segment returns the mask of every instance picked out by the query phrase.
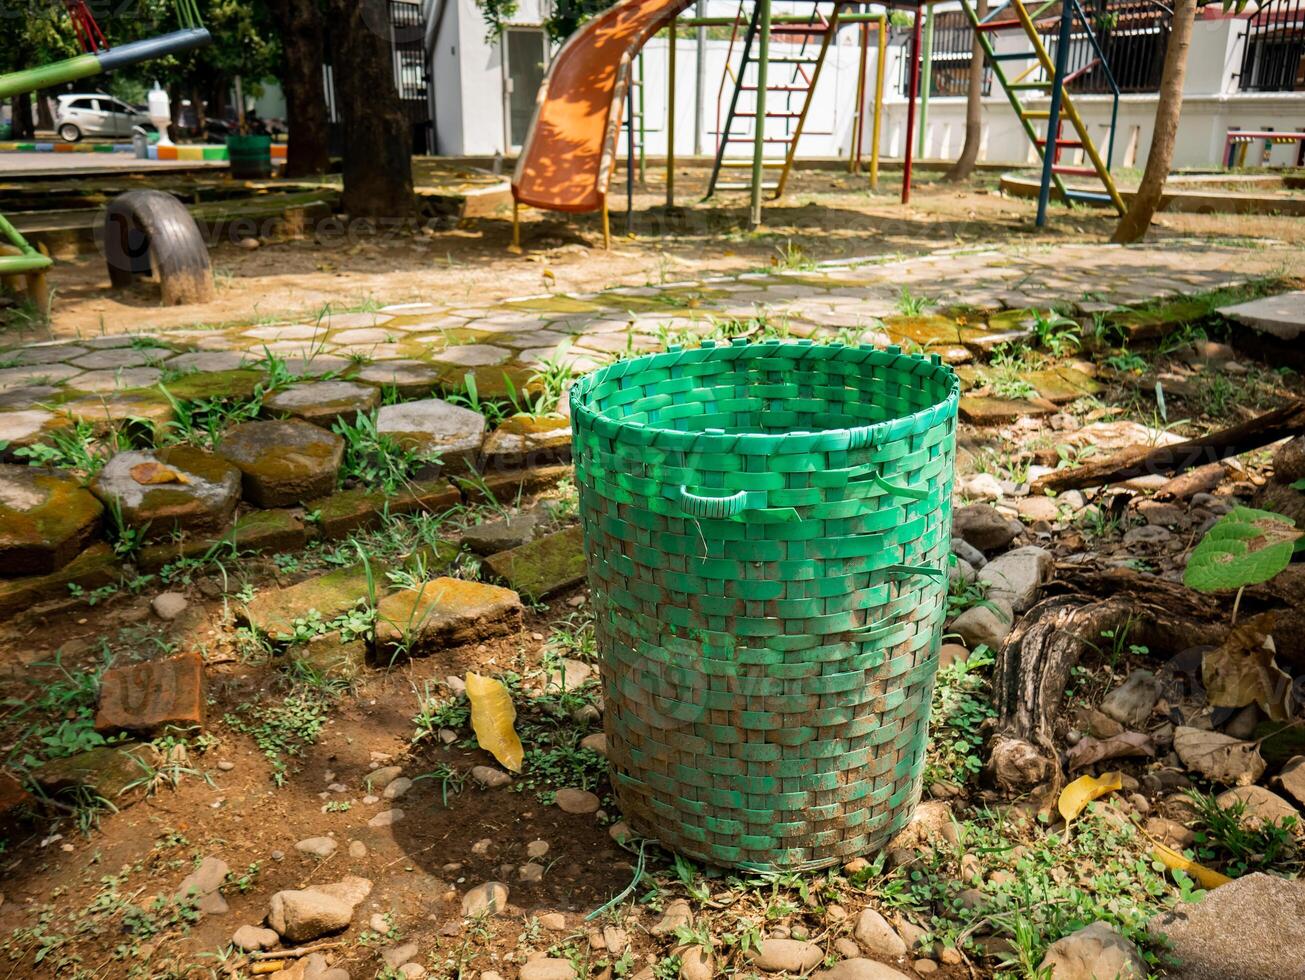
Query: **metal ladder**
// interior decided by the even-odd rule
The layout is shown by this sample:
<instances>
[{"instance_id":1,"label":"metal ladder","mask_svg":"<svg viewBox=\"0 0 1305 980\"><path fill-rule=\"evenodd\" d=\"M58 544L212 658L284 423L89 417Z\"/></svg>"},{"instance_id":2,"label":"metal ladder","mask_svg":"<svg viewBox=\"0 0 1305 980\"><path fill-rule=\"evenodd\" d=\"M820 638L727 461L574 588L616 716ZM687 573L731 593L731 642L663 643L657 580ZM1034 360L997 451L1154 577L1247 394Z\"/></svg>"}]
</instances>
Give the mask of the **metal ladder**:
<instances>
[{"instance_id":1,"label":"metal ladder","mask_svg":"<svg viewBox=\"0 0 1305 980\"><path fill-rule=\"evenodd\" d=\"M751 169L753 156L729 158L726 154L731 144L754 144L757 109L764 106L765 128L763 144L786 147L782 157L762 158L763 174L770 171L772 180L763 179L762 189L772 191L774 199L782 196L794 161L799 141L828 49L837 32L842 0L836 1L827 17L816 3L808 22L797 24L786 23L771 25L770 37L802 37L796 53L768 57L769 66L788 66L790 76L776 84L768 84L765 93L758 92L754 77L749 77L748 69L756 66L756 41L759 30L759 4L754 4L747 28L737 73L731 71L729 53L718 99L717 153L705 197L710 198L717 190L746 190L752 186L749 182L721 181L722 171L728 169ZM728 78L733 78L734 84L724 125L719 125L719 104ZM742 20L743 5L741 1L730 42L731 54ZM783 105L776 106L771 96L781 96ZM745 92L750 95L750 112L743 99ZM819 40L819 50L813 50L815 38ZM782 134L775 128L782 125Z\"/></svg>"},{"instance_id":2,"label":"metal ladder","mask_svg":"<svg viewBox=\"0 0 1305 980\"><path fill-rule=\"evenodd\" d=\"M971 0L960 0L992 68L1042 164L1038 225L1045 224L1046 204L1053 186L1060 198L1066 202L1109 203L1122 215L1126 208L1110 173L1120 91L1091 25L1078 0L1046 0L1030 12L1021 0L1008 0L980 20ZM1115 96L1107 154L1103 159L1066 86L1095 68L1101 68ZM1093 53L1085 65L1069 71L1068 56L1075 20L1080 21ZM1037 27L1037 19L1055 7L1060 7L1055 58L1047 51ZM1033 50L996 52L992 38L1003 30L1023 30ZM1062 176L1094 176L1102 184L1101 192L1066 187ZM1034 92L1050 96L1048 109L1032 109L1021 101L1020 92ZM1062 150L1083 150L1089 166L1060 164ZM1008 77L1003 62L1033 60L1032 64L1013 77ZM1064 120L1069 119L1077 138L1064 138ZM1045 121L1044 134L1040 135L1034 123Z\"/></svg>"}]
</instances>

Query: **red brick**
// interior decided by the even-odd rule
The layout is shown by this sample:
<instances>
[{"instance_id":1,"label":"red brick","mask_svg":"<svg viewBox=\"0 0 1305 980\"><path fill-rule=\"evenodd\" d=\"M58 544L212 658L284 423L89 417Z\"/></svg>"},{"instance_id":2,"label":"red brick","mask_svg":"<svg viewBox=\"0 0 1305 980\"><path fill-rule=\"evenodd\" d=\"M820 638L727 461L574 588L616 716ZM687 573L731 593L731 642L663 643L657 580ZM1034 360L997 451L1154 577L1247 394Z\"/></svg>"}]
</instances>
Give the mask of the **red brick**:
<instances>
[{"instance_id":1,"label":"red brick","mask_svg":"<svg viewBox=\"0 0 1305 980\"><path fill-rule=\"evenodd\" d=\"M203 726L205 703L203 662L198 653L191 653L167 659L111 668L102 676L99 705L95 725L98 732L128 732L151 736L169 726L184 728Z\"/></svg>"}]
</instances>

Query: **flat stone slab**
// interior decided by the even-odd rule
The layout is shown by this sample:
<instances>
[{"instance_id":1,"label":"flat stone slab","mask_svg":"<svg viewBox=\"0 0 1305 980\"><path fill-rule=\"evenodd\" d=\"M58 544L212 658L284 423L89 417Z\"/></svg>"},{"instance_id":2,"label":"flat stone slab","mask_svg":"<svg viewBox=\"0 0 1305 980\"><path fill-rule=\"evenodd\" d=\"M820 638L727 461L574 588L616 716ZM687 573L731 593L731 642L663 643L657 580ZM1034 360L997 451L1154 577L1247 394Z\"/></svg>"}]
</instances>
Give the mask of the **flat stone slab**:
<instances>
[{"instance_id":1,"label":"flat stone slab","mask_svg":"<svg viewBox=\"0 0 1305 980\"><path fill-rule=\"evenodd\" d=\"M54 413L40 408L14 411L0 412L0 443L5 443L8 450L32 445L40 441L48 433L68 425L67 421Z\"/></svg>"},{"instance_id":2,"label":"flat stone slab","mask_svg":"<svg viewBox=\"0 0 1305 980\"><path fill-rule=\"evenodd\" d=\"M344 451L344 442L338 435L298 419L280 421L258 421L237 425L224 434L218 453L241 470L244 499L259 507L271 508L291 505L328 494L335 486Z\"/></svg>"},{"instance_id":3,"label":"flat stone slab","mask_svg":"<svg viewBox=\"0 0 1305 980\"><path fill-rule=\"evenodd\" d=\"M328 622L370 600L368 577L364 566L360 564L335 570L283 589L260 592L237 613L241 620L277 642L293 638L296 622L317 613L323 622ZM373 573L383 581L383 571L374 567Z\"/></svg>"},{"instance_id":4,"label":"flat stone slab","mask_svg":"<svg viewBox=\"0 0 1305 980\"><path fill-rule=\"evenodd\" d=\"M359 369L354 377L357 380L383 387L394 387L402 397L419 397L430 393L440 383L441 373L432 366L420 361L395 360L368 364Z\"/></svg>"},{"instance_id":5,"label":"flat stone slab","mask_svg":"<svg viewBox=\"0 0 1305 980\"><path fill-rule=\"evenodd\" d=\"M86 787L112 803L148 771L138 760L149 760L150 750L140 746L120 748L102 746L73 756L48 762L34 771L32 775L38 785L48 793L54 793L78 787Z\"/></svg>"},{"instance_id":6,"label":"flat stone slab","mask_svg":"<svg viewBox=\"0 0 1305 980\"><path fill-rule=\"evenodd\" d=\"M1294 291L1221 308L1216 312L1262 333L1266 333L1283 340L1290 341L1296 339L1305 329L1305 291Z\"/></svg>"},{"instance_id":7,"label":"flat stone slab","mask_svg":"<svg viewBox=\"0 0 1305 980\"><path fill-rule=\"evenodd\" d=\"M135 424L143 421L157 427L172 421L175 417L175 408L162 394L146 393L114 393L97 395L85 395L60 403L57 408L59 414L75 421L91 425L98 436L125 423Z\"/></svg>"},{"instance_id":8,"label":"flat stone slab","mask_svg":"<svg viewBox=\"0 0 1305 980\"><path fill-rule=\"evenodd\" d=\"M517 414L503 421L486 439L482 452L482 470L546 464L568 461L571 457L572 435L570 420L558 417L545 417Z\"/></svg>"},{"instance_id":9,"label":"flat stone slab","mask_svg":"<svg viewBox=\"0 0 1305 980\"><path fill-rule=\"evenodd\" d=\"M263 400L263 411L274 416L288 416L301 419L324 428L330 428L341 418L352 425L359 413L368 414L380 404L380 392L375 386L347 381L318 381L297 385L273 393Z\"/></svg>"},{"instance_id":10,"label":"flat stone slab","mask_svg":"<svg viewBox=\"0 0 1305 980\"><path fill-rule=\"evenodd\" d=\"M57 470L0 463L0 576L9 577L51 574L72 561L98 532L103 509L102 504L75 479Z\"/></svg>"},{"instance_id":11,"label":"flat stone slab","mask_svg":"<svg viewBox=\"0 0 1305 980\"><path fill-rule=\"evenodd\" d=\"M462 544L477 555L486 556L521 546L533 540L542 515L533 511L525 511L500 520L491 521L469 527L461 535Z\"/></svg>"},{"instance_id":12,"label":"flat stone slab","mask_svg":"<svg viewBox=\"0 0 1305 980\"><path fill-rule=\"evenodd\" d=\"M404 590L387 595L378 605L375 629L376 656L379 663L384 664L408 657L422 656L446 647L460 645L510 633L520 629L523 611L520 599L516 592L496 586L453 578L441 577L426 583L418 590Z\"/></svg>"},{"instance_id":13,"label":"flat stone slab","mask_svg":"<svg viewBox=\"0 0 1305 980\"><path fill-rule=\"evenodd\" d=\"M465 344L451 347L432 355L432 360L445 364L470 367L501 365L512 356L512 351L497 346L477 344Z\"/></svg>"},{"instance_id":14,"label":"flat stone slab","mask_svg":"<svg viewBox=\"0 0 1305 980\"><path fill-rule=\"evenodd\" d=\"M519 547L490 556L485 559L485 566L493 575L504 580L512 589L533 599L541 599L553 593L578 584L584 580L586 570L582 529L578 526L537 539Z\"/></svg>"},{"instance_id":15,"label":"flat stone slab","mask_svg":"<svg viewBox=\"0 0 1305 980\"><path fill-rule=\"evenodd\" d=\"M143 349L127 347L91 352L75 359L71 363L78 367L88 370L114 370L152 366L163 357L169 356L172 352L164 348L151 348Z\"/></svg>"},{"instance_id":16,"label":"flat stone slab","mask_svg":"<svg viewBox=\"0 0 1305 980\"><path fill-rule=\"evenodd\" d=\"M205 708L203 660L198 653L193 652L166 659L110 668L102 675L95 729L102 733L126 732L150 737L169 727L186 728L203 727Z\"/></svg>"},{"instance_id":17,"label":"flat stone slab","mask_svg":"<svg viewBox=\"0 0 1305 980\"><path fill-rule=\"evenodd\" d=\"M386 406L378 410L376 426L378 433L396 439L402 446L424 453L438 453L446 468L463 469L476 459L484 439L486 420L481 414L439 399L426 399L418 401Z\"/></svg>"},{"instance_id":18,"label":"flat stone slab","mask_svg":"<svg viewBox=\"0 0 1305 980\"><path fill-rule=\"evenodd\" d=\"M132 451L120 453L111 458L91 483L90 490L108 507L118 506L125 525L158 535L174 530L216 530L230 523L241 495L241 472L227 461L196 447L174 446L156 452Z\"/></svg>"}]
</instances>

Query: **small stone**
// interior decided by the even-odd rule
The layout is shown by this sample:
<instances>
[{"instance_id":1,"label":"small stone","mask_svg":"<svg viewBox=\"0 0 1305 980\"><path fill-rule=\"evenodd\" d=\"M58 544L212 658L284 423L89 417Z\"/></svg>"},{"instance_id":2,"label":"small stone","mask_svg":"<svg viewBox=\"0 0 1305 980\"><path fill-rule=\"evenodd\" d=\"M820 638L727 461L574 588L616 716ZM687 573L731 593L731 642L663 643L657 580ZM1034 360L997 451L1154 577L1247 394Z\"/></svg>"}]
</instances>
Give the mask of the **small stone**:
<instances>
[{"instance_id":1,"label":"small stone","mask_svg":"<svg viewBox=\"0 0 1305 980\"><path fill-rule=\"evenodd\" d=\"M599 810L600 802L597 796L590 792L574 788L565 788L557 791L555 795L555 802L560 809L569 814L590 814Z\"/></svg>"},{"instance_id":2,"label":"small stone","mask_svg":"<svg viewBox=\"0 0 1305 980\"><path fill-rule=\"evenodd\" d=\"M1018 522L1012 522L989 504L975 504L955 509L953 516L953 532L979 551L986 552L998 551L1011 543L1021 529Z\"/></svg>"},{"instance_id":3,"label":"small stone","mask_svg":"<svg viewBox=\"0 0 1305 980\"><path fill-rule=\"evenodd\" d=\"M358 840L354 840L350 842L348 850L350 857L357 859L361 859L366 857L368 853L368 849L364 843Z\"/></svg>"},{"instance_id":4,"label":"small stone","mask_svg":"<svg viewBox=\"0 0 1305 980\"><path fill-rule=\"evenodd\" d=\"M399 967L397 972L407 980L421 980L428 975L427 969L421 964L414 962L409 962Z\"/></svg>"},{"instance_id":5,"label":"small stone","mask_svg":"<svg viewBox=\"0 0 1305 980\"><path fill-rule=\"evenodd\" d=\"M301 853L324 859L331 856L337 850L338 844L333 838L323 836L310 838L299 841L294 848Z\"/></svg>"},{"instance_id":6,"label":"small stone","mask_svg":"<svg viewBox=\"0 0 1305 980\"><path fill-rule=\"evenodd\" d=\"M151 610L161 619L168 621L175 619L189 606L189 602L184 595L176 592L166 592L158 595L151 602Z\"/></svg>"},{"instance_id":7,"label":"small stone","mask_svg":"<svg viewBox=\"0 0 1305 980\"><path fill-rule=\"evenodd\" d=\"M228 910L228 906L220 891L229 870L228 864L218 858L210 856L204 858L196 869L181 882L175 894L176 899L189 900L200 912L217 915L225 914Z\"/></svg>"},{"instance_id":8,"label":"small stone","mask_svg":"<svg viewBox=\"0 0 1305 980\"><path fill-rule=\"evenodd\" d=\"M381 960L390 968L395 970L419 956L419 947L414 943L407 943L402 945L385 948L380 951Z\"/></svg>"},{"instance_id":9,"label":"small stone","mask_svg":"<svg viewBox=\"0 0 1305 980\"><path fill-rule=\"evenodd\" d=\"M912 964L913 969L919 974L923 976L935 973L938 969L938 965L932 959L916 959Z\"/></svg>"},{"instance_id":10,"label":"small stone","mask_svg":"<svg viewBox=\"0 0 1305 980\"><path fill-rule=\"evenodd\" d=\"M381 795L383 799L390 800L398 799L407 793L414 784L412 780L406 777L401 776L390 782L385 788Z\"/></svg>"},{"instance_id":11,"label":"small stone","mask_svg":"<svg viewBox=\"0 0 1305 980\"><path fill-rule=\"evenodd\" d=\"M866 951L883 958L896 959L905 955L907 951L906 943L897 934L882 915L874 909L866 908L860 914L854 930L855 939Z\"/></svg>"},{"instance_id":12,"label":"small stone","mask_svg":"<svg viewBox=\"0 0 1305 980\"><path fill-rule=\"evenodd\" d=\"M527 962L522 965L518 974L519 980L575 980L576 976L575 970L567 960L556 958L545 957Z\"/></svg>"},{"instance_id":13,"label":"small stone","mask_svg":"<svg viewBox=\"0 0 1305 980\"><path fill-rule=\"evenodd\" d=\"M580 747L593 752L606 758L607 754L606 735L603 733L596 733L584 737L580 743Z\"/></svg>"},{"instance_id":14,"label":"small stone","mask_svg":"<svg viewBox=\"0 0 1305 980\"><path fill-rule=\"evenodd\" d=\"M960 537L952 537L951 542L951 551L958 559L967 562L973 569L978 569L987 563L984 554Z\"/></svg>"},{"instance_id":15,"label":"small stone","mask_svg":"<svg viewBox=\"0 0 1305 980\"><path fill-rule=\"evenodd\" d=\"M166 659L110 668L101 676L99 705L95 718L95 728L100 733L123 732L151 735L167 727L192 728L204 726L206 704L203 664L199 653L188 653Z\"/></svg>"},{"instance_id":16,"label":"small stone","mask_svg":"<svg viewBox=\"0 0 1305 980\"><path fill-rule=\"evenodd\" d=\"M1095 922L1056 941L1048 950L1038 969L1060 980L1096 980L1096 978L1109 977L1115 980L1146 980L1148 970L1136 947L1105 922Z\"/></svg>"},{"instance_id":17,"label":"small stone","mask_svg":"<svg viewBox=\"0 0 1305 980\"><path fill-rule=\"evenodd\" d=\"M1192 845L1196 841L1194 832L1176 821L1161 817L1151 817L1146 821L1145 828L1148 834L1169 846L1181 850Z\"/></svg>"},{"instance_id":18,"label":"small stone","mask_svg":"<svg viewBox=\"0 0 1305 980\"><path fill-rule=\"evenodd\" d=\"M461 534L461 543L478 555L487 556L522 546L532 540L540 518L538 514L526 512L509 517L472 526Z\"/></svg>"},{"instance_id":19,"label":"small stone","mask_svg":"<svg viewBox=\"0 0 1305 980\"><path fill-rule=\"evenodd\" d=\"M983 645L994 651L999 649L1012 628L1014 613L1002 598L996 598L982 605L976 605L964 611L950 624L949 631L958 634L971 651Z\"/></svg>"},{"instance_id":20,"label":"small stone","mask_svg":"<svg viewBox=\"0 0 1305 980\"><path fill-rule=\"evenodd\" d=\"M497 881L488 881L469 890L462 899L462 913L464 917L471 917L484 913L495 915L502 913L506 908L509 896L509 889L507 885Z\"/></svg>"},{"instance_id":21,"label":"small stone","mask_svg":"<svg viewBox=\"0 0 1305 980\"><path fill-rule=\"evenodd\" d=\"M366 777L364 783L369 790L376 791L382 790L402 775L402 768L398 766L386 766L372 771Z\"/></svg>"},{"instance_id":22,"label":"small stone","mask_svg":"<svg viewBox=\"0 0 1305 980\"><path fill-rule=\"evenodd\" d=\"M527 844L527 856L533 859L542 857L548 853L550 849L548 842L541 840L535 840Z\"/></svg>"},{"instance_id":23,"label":"small stone","mask_svg":"<svg viewBox=\"0 0 1305 980\"><path fill-rule=\"evenodd\" d=\"M607 925L602 928L605 949L618 956L624 952L629 945L629 940L626 931L616 926Z\"/></svg>"},{"instance_id":24,"label":"small stone","mask_svg":"<svg viewBox=\"0 0 1305 980\"><path fill-rule=\"evenodd\" d=\"M520 880L524 882L537 882L542 880L545 869L543 865L534 862L530 862L522 865L518 872Z\"/></svg>"},{"instance_id":25,"label":"small stone","mask_svg":"<svg viewBox=\"0 0 1305 980\"><path fill-rule=\"evenodd\" d=\"M324 886L301 890L285 890L271 896L268 923L284 940L291 942L305 942L347 928L352 919L354 908L363 898L355 898L361 891L364 898L371 885L364 879L347 879L336 886ZM366 884L366 891L354 882Z\"/></svg>"},{"instance_id":26,"label":"small stone","mask_svg":"<svg viewBox=\"0 0 1305 980\"><path fill-rule=\"evenodd\" d=\"M749 951L749 957L756 968L769 973L786 972L799 973L812 970L823 961L824 956L819 946L812 943L799 940L770 938L762 940L755 949Z\"/></svg>"},{"instance_id":27,"label":"small stone","mask_svg":"<svg viewBox=\"0 0 1305 980\"><path fill-rule=\"evenodd\" d=\"M403 810L396 808L379 812L368 821L368 827L375 829L383 828L391 826L403 819L405 814Z\"/></svg>"},{"instance_id":28,"label":"small stone","mask_svg":"<svg viewBox=\"0 0 1305 980\"><path fill-rule=\"evenodd\" d=\"M1016 503L1016 508L1023 520L1032 523L1043 521L1054 523L1059 519L1059 506L1054 499L1043 496L1030 496L1019 499Z\"/></svg>"},{"instance_id":29,"label":"small stone","mask_svg":"<svg viewBox=\"0 0 1305 980\"><path fill-rule=\"evenodd\" d=\"M335 489L337 474L343 458L344 440L336 434L297 419L281 421L259 421L240 424L225 432L217 453L241 470L243 497L251 503L262 508L286 507L327 495Z\"/></svg>"},{"instance_id":30,"label":"small stone","mask_svg":"<svg viewBox=\"0 0 1305 980\"><path fill-rule=\"evenodd\" d=\"M699 945L694 944L681 948L679 980L712 980L716 975L714 957L710 950Z\"/></svg>"},{"instance_id":31,"label":"small stone","mask_svg":"<svg viewBox=\"0 0 1305 980\"><path fill-rule=\"evenodd\" d=\"M846 959L827 970L812 974L813 980L909 980L907 975L881 962L859 957Z\"/></svg>"},{"instance_id":32,"label":"small stone","mask_svg":"<svg viewBox=\"0 0 1305 980\"><path fill-rule=\"evenodd\" d=\"M1149 524L1129 529L1123 536L1122 543L1126 548L1135 549L1159 548L1169 544L1173 539L1173 533L1166 528L1161 526Z\"/></svg>"},{"instance_id":33,"label":"small stone","mask_svg":"<svg viewBox=\"0 0 1305 980\"><path fill-rule=\"evenodd\" d=\"M653 936L675 936L679 929L691 927L693 920L692 906L685 900L677 899L669 903L664 912L662 918L649 930Z\"/></svg>"},{"instance_id":34,"label":"small stone","mask_svg":"<svg viewBox=\"0 0 1305 980\"><path fill-rule=\"evenodd\" d=\"M1130 674L1125 683L1108 694L1101 703L1100 710L1128 729L1139 729L1145 726L1159 698L1159 682L1151 671L1139 669Z\"/></svg>"},{"instance_id":35,"label":"small stone","mask_svg":"<svg viewBox=\"0 0 1305 980\"><path fill-rule=\"evenodd\" d=\"M1285 763L1277 778L1279 784L1298 804L1305 805L1305 756L1294 756Z\"/></svg>"},{"instance_id":36,"label":"small stone","mask_svg":"<svg viewBox=\"0 0 1305 980\"><path fill-rule=\"evenodd\" d=\"M235 763L225 760L217 762L218 769L224 772L228 772L233 771L236 767Z\"/></svg>"},{"instance_id":37,"label":"small stone","mask_svg":"<svg viewBox=\"0 0 1305 980\"><path fill-rule=\"evenodd\" d=\"M539 915L538 920L540 924L544 929L557 932L566 931L568 928L565 915L558 912L547 912Z\"/></svg>"},{"instance_id":38,"label":"small stone","mask_svg":"<svg viewBox=\"0 0 1305 980\"><path fill-rule=\"evenodd\" d=\"M473 780L487 789L500 788L511 784L511 777L505 772L496 768L487 766L476 766L471 769L470 773Z\"/></svg>"},{"instance_id":39,"label":"small stone","mask_svg":"<svg viewBox=\"0 0 1305 980\"><path fill-rule=\"evenodd\" d=\"M963 480L963 492L965 497L973 499L986 500L1000 500L1003 495L1001 483L994 475L987 473L979 473Z\"/></svg>"},{"instance_id":40,"label":"small stone","mask_svg":"<svg viewBox=\"0 0 1305 980\"><path fill-rule=\"evenodd\" d=\"M1285 819L1292 818L1299 824L1301 816L1295 807L1282 797L1263 787L1255 785L1236 787L1220 793L1215 800L1220 808L1227 809L1240 806L1242 810L1241 822L1250 829L1258 829L1267 822L1279 824Z\"/></svg>"},{"instance_id":41,"label":"small stone","mask_svg":"<svg viewBox=\"0 0 1305 980\"><path fill-rule=\"evenodd\" d=\"M1054 563L1053 557L1049 551L1034 545L1013 550L991 561L978 572L978 580L988 585L987 599L991 600L1004 599L1015 612L1022 612L1028 609L1036 599L1040 589L1051 576Z\"/></svg>"},{"instance_id":42,"label":"small stone","mask_svg":"<svg viewBox=\"0 0 1305 980\"><path fill-rule=\"evenodd\" d=\"M237 929L232 937L232 944L243 951L250 952L269 949L279 944L280 938L274 930L259 927L252 925L244 925Z\"/></svg>"},{"instance_id":43,"label":"small stone","mask_svg":"<svg viewBox=\"0 0 1305 980\"><path fill-rule=\"evenodd\" d=\"M625 821L621 820L614 823L609 827L608 831L610 838L618 843L622 843L631 837L632 833L628 825Z\"/></svg>"},{"instance_id":44,"label":"small stone","mask_svg":"<svg viewBox=\"0 0 1305 980\"><path fill-rule=\"evenodd\" d=\"M964 645L953 643L943 643L939 651L939 670L968 661L970 652Z\"/></svg>"}]
</instances>

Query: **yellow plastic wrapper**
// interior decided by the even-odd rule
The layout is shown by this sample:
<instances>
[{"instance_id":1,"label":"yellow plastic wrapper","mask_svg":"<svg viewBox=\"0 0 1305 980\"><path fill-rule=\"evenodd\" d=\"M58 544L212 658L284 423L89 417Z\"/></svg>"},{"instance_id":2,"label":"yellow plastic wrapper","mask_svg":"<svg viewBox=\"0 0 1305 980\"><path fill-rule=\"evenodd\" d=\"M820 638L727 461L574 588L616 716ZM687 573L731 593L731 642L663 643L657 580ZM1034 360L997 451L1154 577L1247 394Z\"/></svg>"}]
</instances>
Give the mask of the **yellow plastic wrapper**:
<instances>
[{"instance_id":1,"label":"yellow plastic wrapper","mask_svg":"<svg viewBox=\"0 0 1305 980\"><path fill-rule=\"evenodd\" d=\"M498 680L467 672L465 679L467 693L471 708L471 722L478 744L509 770L520 773L523 764L524 752L522 744L514 729L515 709L506 686Z\"/></svg>"}]
</instances>

